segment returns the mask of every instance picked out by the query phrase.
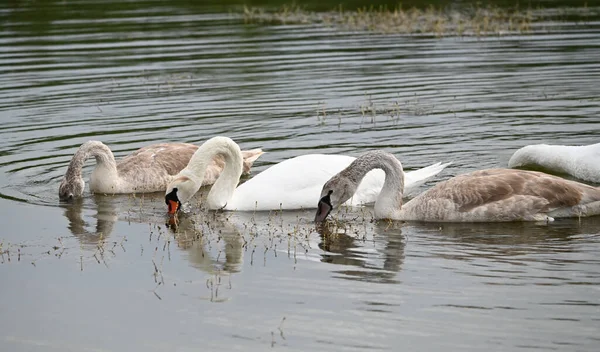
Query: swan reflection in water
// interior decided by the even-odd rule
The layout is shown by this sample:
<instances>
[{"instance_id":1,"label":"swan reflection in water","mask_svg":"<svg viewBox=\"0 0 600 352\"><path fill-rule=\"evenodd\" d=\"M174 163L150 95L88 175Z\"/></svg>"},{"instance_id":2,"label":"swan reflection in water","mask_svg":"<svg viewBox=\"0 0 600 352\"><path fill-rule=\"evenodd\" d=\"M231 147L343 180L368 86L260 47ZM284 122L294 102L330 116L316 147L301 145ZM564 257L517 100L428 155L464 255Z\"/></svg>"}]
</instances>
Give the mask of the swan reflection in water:
<instances>
[{"instance_id":1,"label":"swan reflection in water","mask_svg":"<svg viewBox=\"0 0 600 352\"><path fill-rule=\"evenodd\" d=\"M442 249L438 252L440 256L462 260L475 257L491 259L507 259L520 257L526 255L530 258L537 254L546 254L576 252L580 250L576 247L583 245L587 238L597 238L600 231L600 216L579 219L562 219L549 223L514 222L510 223L442 223L417 223L411 224L411 232L417 232L415 240L425 241Z\"/></svg>"},{"instance_id":2,"label":"swan reflection in water","mask_svg":"<svg viewBox=\"0 0 600 352\"><path fill-rule=\"evenodd\" d=\"M115 235L113 231L118 221L133 223L148 223L151 227L150 233L153 227L160 229L165 227L164 198L163 194L147 194L136 197L124 195L111 196L99 195L74 200L60 205L64 210L64 214L68 221L67 227L73 236L77 238L84 249L95 250L101 240L108 240ZM241 237L227 221L224 214L204 212L197 216L183 216L176 231L171 230L167 233L173 237L175 244L187 253L192 266L210 273L216 270L223 270L229 272L240 272L242 262ZM204 236L209 233L218 235L217 241L224 241L222 252L212 250L220 247L211 242L214 236ZM156 236L149 241L156 241L158 236Z\"/></svg>"},{"instance_id":3,"label":"swan reflection in water","mask_svg":"<svg viewBox=\"0 0 600 352\"><path fill-rule=\"evenodd\" d=\"M546 225L523 223L493 224L439 224L435 223L372 221L371 208L352 208L346 220L342 219L340 225L315 231L313 220L314 210L263 212L217 212L194 209L189 213L179 217L179 225L176 231L169 230L178 248L182 249L192 266L208 273L219 271L234 273L242 271L244 265L267 265L276 257L280 260L310 260L341 266L333 269L336 277L352 280L388 283L395 282L404 262L406 249L425 251L424 255L460 259L476 256L493 258L517 256L530 253L548 253L571 250L569 245L573 236L600 232L600 217L559 221ZM130 196L107 196L95 195L64 206L69 230L84 246L93 250L102 236L106 240L112 235L117 221L145 223L163 227L167 218L164 212L164 195L158 194L135 199Z\"/></svg>"},{"instance_id":4,"label":"swan reflection in water","mask_svg":"<svg viewBox=\"0 0 600 352\"><path fill-rule=\"evenodd\" d=\"M561 219L551 223L514 222L510 223L437 223L390 221L386 220L370 221L366 215L351 212L342 216L341 220L328 222L326 226L319 228L322 240L318 246L327 252L322 254L322 261L334 264L351 265L363 270L339 270L340 277L345 279L391 283L399 281L396 274L401 271L406 255L405 251L409 249L412 256L448 259L449 260L468 261L479 259L494 261L529 262L551 260L558 254L571 253L585 261L588 256L582 248L589 242L597 242L600 231L600 216L578 219Z\"/></svg>"},{"instance_id":5,"label":"swan reflection in water","mask_svg":"<svg viewBox=\"0 0 600 352\"><path fill-rule=\"evenodd\" d=\"M405 256L404 252L406 244L406 239L401 230L401 222L378 221L368 220L363 217L354 216L353 221L329 222L317 227L320 238L319 248L324 251L321 261L332 264L351 266L355 268L342 268L334 271L335 277L352 280L381 283L397 283L397 273L401 271Z\"/></svg>"},{"instance_id":6,"label":"swan reflection in water","mask_svg":"<svg viewBox=\"0 0 600 352\"><path fill-rule=\"evenodd\" d=\"M108 238L111 234L118 217L119 208L116 203L114 198L98 195L94 195L90 198L79 198L67 203L61 203L60 207L64 208L64 214L68 221L68 228L73 235L86 247L98 245L97 244L101 237ZM95 228L91 222L89 216L85 216L86 220L84 218L84 212L91 213L90 217L95 218Z\"/></svg>"},{"instance_id":7,"label":"swan reflection in water","mask_svg":"<svg viewBox=\"0 0 600 352\"><path fill-rule=\"evenodd\" d=\"M196 268L208 273L219 272L236 273L242 270L244 246L245 241L242 236L232 224L227 221L226 214L217 212L204 212L191 216L183 216L178 222L176 226L170 225L170 230L176 240L178 247L186 252L187 256L191 265Z\"/></svg>"}]
</instances>

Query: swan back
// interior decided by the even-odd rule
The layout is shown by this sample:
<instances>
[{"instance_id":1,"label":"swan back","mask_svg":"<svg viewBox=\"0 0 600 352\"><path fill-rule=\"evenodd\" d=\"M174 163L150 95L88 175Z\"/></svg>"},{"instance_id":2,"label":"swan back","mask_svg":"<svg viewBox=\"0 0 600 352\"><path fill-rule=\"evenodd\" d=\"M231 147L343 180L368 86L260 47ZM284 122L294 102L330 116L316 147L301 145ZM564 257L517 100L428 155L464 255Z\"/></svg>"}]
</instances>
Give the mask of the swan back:
<instances>
[{"instance_id":1,"label":"swan back","mask_svg":"<svg viewBox=\"0 0 600 352\"><path fill-rule=\"evenodd\" d=\"M119 160L117 164L117 169L120 176L128 179L135 180L142 173L155 172L160 172L161 178L167 175L174 176L187 166L192 156L198 148L196 145L187 143L160 143L151 145L141 148Z\"/></svg>"},{"instance_id":2,"label":"swan back","mask_svg":"<svg viewBox=\"0 0 600 352\"><path fill-rule=\"evenodd\" d=\"M398 219L405 220L473 222L482 221L535 221L550 220L552 216L576 216L576 212L584 209L590 204L600 201L600 190L590 186L539 172L508 169L488 169L461 175L440 183L405 204Z\"/></svg>"},{"instance_id":3,"label":"swan back","mask_svg":"<svg viewBox=\"0 0 600 352\"><path fill-rule=\"evenodd\" d=\"M82 196L85 187L85 183L82 177L82 169L87 159L92 156L96 158L96 165L90 177L90 190L95 193L115 194L120 193L138 193L163 191L179 172L187 166L192 156L197 151L198 146L187 143L162 143L146 146L135 151L116 162L111 149L100 141L88 141L80 146L73 157L59 187L59 198L66 199ZM202 185L209 185L215 182L225 166L225 159L220 155L216 155L207 168ZM261 148L241 152L244 159L244 172L248 174L253 163L262 153Z\"/></svg>"},{"instance_id":4,"label":"swan back","mask_svg":"<svg viewBox=\"0 0 600 352\"><path fill-rule=\"evenodd\" d=\"M315 207L318 203L323 186L326 182L353 162L356 158L351 156L323 154L307 154L285 160L270 167L239 186L235 191L232 198L227 204L226 209L242 211L292 209L310 209ZM381 191L385 178L385 172L380 169L373 169L367 173L358 186L355 193L343 204L348 205L361 205L374 203ZM408 193L416 190L418 186L444 169L448 164L438 163L418 170L412 171L405 174L405 188Z\"/></svg>"},{"instance_id":5,"label":"swan back","mask_svg":"<svg viewBox=\"0 0 600 352\"><path fill-rule=\"evenodd\" d=\"M519 167L540 168L555 173L568 174L583 180L600 183L600 143L584 146L547 145L545 144L532 145L526 146L516 151L509 160L508 166L512 168Z\"/></svg>"},{"instance_id":6,"label":"swan back","mask_svg":"<svg viewBox=\"0 0 600 352\"><path fill-rule=\"evenodd\" d=\"M322 186L327 180L350 164L355 158L350 156L318 154L307 154L285 160L270 167L239 186L225 209L246 211L312 208L318 201ZM377 190L377 195L381 188L382 182ZM378 180L372 181L377 184ZM371 185L364 185L368 188Z\"/></svg>"}]
</instances>

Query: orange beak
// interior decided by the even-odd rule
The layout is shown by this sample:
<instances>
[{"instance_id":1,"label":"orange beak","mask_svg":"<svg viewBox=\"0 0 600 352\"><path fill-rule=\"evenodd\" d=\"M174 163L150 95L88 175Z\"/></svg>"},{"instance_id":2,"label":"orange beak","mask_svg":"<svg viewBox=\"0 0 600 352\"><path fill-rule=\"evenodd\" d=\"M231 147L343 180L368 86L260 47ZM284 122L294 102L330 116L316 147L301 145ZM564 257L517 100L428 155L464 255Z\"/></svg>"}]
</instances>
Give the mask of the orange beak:
<instances>
[{"instance_id":1,"label":"orange beak","mask_svg":"<svg viewBox=\"0 0 600 352\"><path fill-rule=\"evenodd\" d=\"M172 200L168 200L168 214L173 215L175 215L179 207L179 203L176 201Z\"/></svg>"}]
</instances>

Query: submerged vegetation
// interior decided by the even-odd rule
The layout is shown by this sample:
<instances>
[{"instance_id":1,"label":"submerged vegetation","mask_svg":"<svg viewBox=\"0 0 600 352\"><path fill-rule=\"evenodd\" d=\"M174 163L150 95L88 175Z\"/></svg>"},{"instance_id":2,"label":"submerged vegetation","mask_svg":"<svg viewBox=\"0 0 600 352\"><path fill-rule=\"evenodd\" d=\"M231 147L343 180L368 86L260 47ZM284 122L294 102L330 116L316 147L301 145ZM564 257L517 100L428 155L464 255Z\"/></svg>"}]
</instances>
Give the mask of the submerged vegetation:
<instances>
[{"instance_id":1,"label":"submerged vegetation","mask_svg":"<svg viewBox=\"0 0 600 352\"><path fill-rule=\"evenodd\" d=\"M522 8L517 5L511 8L502 8L494 5L459 7L452 5L441 7L430 6L424 9L415 7L405 8L399 5L391 9L386 6L359 8L355 10L345 10L341 4L337 9L327 12L318 12L308 11L303 7L292 3L273 10L261 8L243 6L243 19L247 23L296 24L322 24L344 30L357 31L366 31L379 33L420 34L443 36L483 36L528 33L537 30L543 30L562 22L572 17L587 18L591 11L586 4L579 8L571 8L558 11L551 11L540 8Z\"/></svg>"}]
</instances>

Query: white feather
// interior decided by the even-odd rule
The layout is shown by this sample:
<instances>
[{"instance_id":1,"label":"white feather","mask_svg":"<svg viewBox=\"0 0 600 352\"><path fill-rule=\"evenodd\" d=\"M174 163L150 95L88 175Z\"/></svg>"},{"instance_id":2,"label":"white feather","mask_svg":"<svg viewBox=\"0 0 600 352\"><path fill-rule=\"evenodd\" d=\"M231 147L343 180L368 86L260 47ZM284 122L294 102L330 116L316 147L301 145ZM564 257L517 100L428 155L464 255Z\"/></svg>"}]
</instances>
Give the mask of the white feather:
<instances>
[{"instance_id":1,"label":"white feather","mask_svg":"<svg viewBox=\"0 0 600 352\"><path fill-rule=\"evenodd\" d=\"M301 209L309 209L317 206L323 185L334 175L348 166L357 158L341 155L309 154L289 159L272 166L238 187L234 193L232 198L227 204L226 209L247 211L256 210ZM386 174L381 170L377 169L369 172L361 182L354 196L344 204L349 205L357 205L373 203L381 191ZM437 163L425 168L406 173L405 193L411 193L428 179L442 171L449 163L443 164Z\"/></svg>"},{"instance_id":2,"label":"white feather","mask_svg":"<svg viewBox=\"0 0 600 352\"><path fill-rule=\"evenodd\" d=\"M510 159L508 165L511 168L520 167L541 168L545 171L562 174L569 174L579 179L593 182L600 183L600 143L590 145L582 146L547 145L545 144L529 145L516 151Z\"/></svg>"}]
</instances>

